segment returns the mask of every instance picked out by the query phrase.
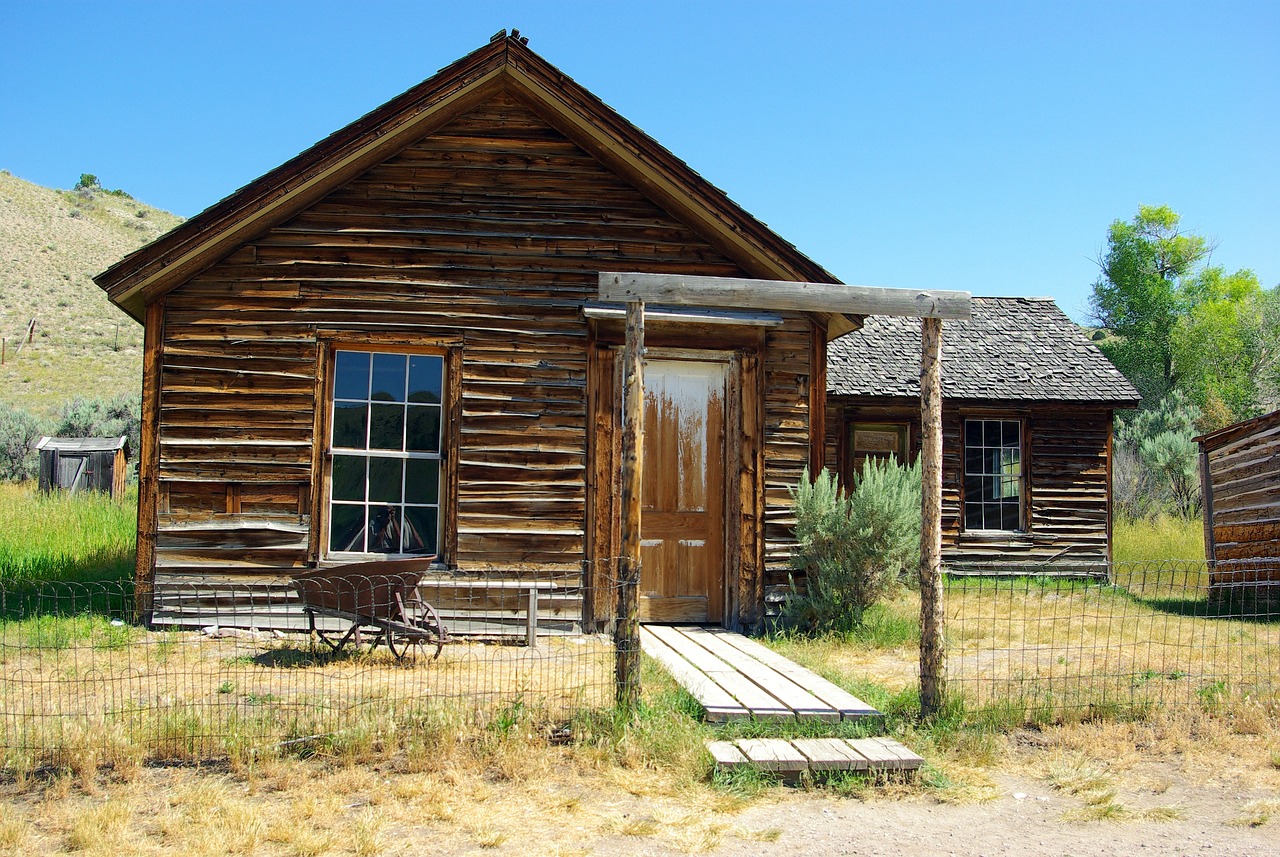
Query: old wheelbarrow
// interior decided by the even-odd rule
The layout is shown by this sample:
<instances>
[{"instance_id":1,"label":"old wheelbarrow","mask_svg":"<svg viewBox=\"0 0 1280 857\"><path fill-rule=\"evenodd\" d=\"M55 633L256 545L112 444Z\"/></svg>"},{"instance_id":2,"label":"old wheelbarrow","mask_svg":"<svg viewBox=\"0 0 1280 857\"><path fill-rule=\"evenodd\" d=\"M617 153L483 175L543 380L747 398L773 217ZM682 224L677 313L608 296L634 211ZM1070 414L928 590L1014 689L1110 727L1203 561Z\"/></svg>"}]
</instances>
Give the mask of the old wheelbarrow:
<instances>
[{"instance_id":1,"label":"old wheelbarrow","mask_svg":"<svg viewBox=\"0 0 1280 857\"><path fill-rule=\"evenodd\" d=\"M417 596L417 585L434 557L357 563L299 573L292 576L292 583L307 612L310 632L337 653L353 641L359 646L362 629L373 629L373 648L384 642L397 660L402 660L414 648L425 649L434 646L433 659L439 656L448 634L434 608ZM340 620L348 624L346 631L334 641L332 629L318 628L316 615Z\"/></svg>"}]
</instances>

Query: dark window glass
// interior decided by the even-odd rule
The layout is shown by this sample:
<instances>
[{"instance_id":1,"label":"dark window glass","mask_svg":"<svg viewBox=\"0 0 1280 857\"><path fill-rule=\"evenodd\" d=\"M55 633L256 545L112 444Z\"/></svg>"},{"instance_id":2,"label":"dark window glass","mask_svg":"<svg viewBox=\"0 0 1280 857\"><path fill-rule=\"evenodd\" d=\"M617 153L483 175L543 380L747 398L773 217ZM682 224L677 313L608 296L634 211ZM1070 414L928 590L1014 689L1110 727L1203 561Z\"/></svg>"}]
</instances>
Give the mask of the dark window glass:
<instances>
[{"instance_id":1,"label":"dark window glass","mask_svg":"<svg viewBox=\"0 0 1280 857\"><path fill-rule=\"evenodd\" d=\"M371 404L369 443L369 449L394 450L404 450L404 406L399 404Z\"/></svg>"},{"instance_id":2,"label":"dark window glass","mask_svg":"<svg viewBox=\"0 0 1280 857\"><path fill-rule=\"evenodd\" d=\"M334 455L332 467L332 496L334 500L351 501L365 501L366 459L362 456Z\"/></svg>"},{"instance_id":3,"label":"dark window glass","mask_svg":"<svg viewBox=\"0 0 1280 857\"><path fill-rule=\"evenodd\" d=\"M406 463L405 492L405 503L438 504L439 492L439 461L430 459L408 459Z\"/></svg>"},{"instance_id":4,"label":"dark window glass","mask_svg":"<svg viewBox=\"0 0 1280 857\"><path fill-rule=\"evenodd\" d=\"M335 359L334 399L367 399L369 391L370 354L361 352L347 352L339 351Z\"/></svg>"},{"instance_id":5,"label":"dark window glass","mask_svg":"<svg viewBox=\"0 0 1280 857\"><path fill-rule=\"evenodd\" d=\"M364 402L353 402L335 401L333 423L333 447L364 449L367 441L366 426L368 405Z\"/></svg>"},{"instance_id":6,"label":"dark window glass","mask_svg":"<svg viewBox=\"0 0 1280 857\"><path fill-rule=\"evenodd\" d=\"M330 551L339 552L364 552L365 505L336 504L331 505L330 526Z\"/></svg>"},{"instance_id":7,"label":"dark window glass","mask_svg":"<svg viewBox=\"0 0 1280 857\"><path fill-rule=\"evenodd\" d=\"M1015 530L1019 528L1019 506L1014 503L1001 503L1002 516L1000 528L1006 530Z\"/></svg>"},{"instance_id":8,"label":"dark window glass","mask_svg":"<svg viewBox=\"0 0 1280 857\"><path fill-rule=\"evenodd\" d=\"M402 503L402 490L403 460L398 458L369 457L368 498L370 502L383 502Z\"/></svg>"},{"instance_id":9,"label":"dark window glass","mask_svg":"<svg viewBox=\"0 0 1280 857\"><path fill-rule=\"evenodd\" d=\"M407 357L403 355L387 354L374 354L373 359L372 386L370 398L375 401L405 402L406 368Z\"/></svg>"},{"instance_id":10,"label":"dark window glass","mask_svg":"<svg viewBox=\"0 0 1280 857\"><path fill-rule=\"evenodd\" d=\"M438 513L436 507L405 506L405 512L403 552L409 554L419 553L430 554L437 554Z\"/></svg>"},{"instance_id":11,"label":"dark window glass","mask_svg":"<svg viewBox=\"0 0 1280 857\"><path fill-rule=\"evenodd\" d=\"M408 402L440 404L441 400L443 359L435 356L415 355L409 358L409 379Z\"/></svg>"},{"instance_id":12,"label":"dark window glass","mask_svg":"<svg viewBox=\"0 0 1280 857\"><path fill-rule=\"evenodd\" d=\"M982 446L982 421L978 420L967 420L965 427L965 444L967 448Z\"/></svg>"},{"instance_id":13,"label":"dark window glass","mask_svg":"<svg viewBox=\"0 0 1280 857\"><path fill-rule=\"evenodd\" d=\"M440 447L440 408L433 406L412 406L408 407L408 421L405 445L406 451L437 452Z\"/></svg>"},{"instance_id":14,"label":"dark window glass","mask_svg":"<svg viewBox=\"0 0 1280 857\"><path fill-rule=\"evenodd\" d=\"M371 505L369 507L368 534L368 551L375 553L398 553L400 548L401 512L402 507L389 505Z\"/></svg>"}]
</instances>

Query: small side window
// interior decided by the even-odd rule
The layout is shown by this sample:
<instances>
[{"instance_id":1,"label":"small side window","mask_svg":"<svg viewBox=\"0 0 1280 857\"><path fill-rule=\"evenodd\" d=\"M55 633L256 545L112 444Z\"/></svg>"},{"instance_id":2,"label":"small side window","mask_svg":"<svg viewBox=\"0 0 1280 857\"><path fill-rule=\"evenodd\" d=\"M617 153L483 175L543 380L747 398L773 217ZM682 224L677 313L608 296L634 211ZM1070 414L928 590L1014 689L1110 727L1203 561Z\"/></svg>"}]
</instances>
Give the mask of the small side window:
<instances>
[{"instance_id":1,"label":"small side window","mask_svg":"<svg viewBox=\"0 0 1280 857\"><path fill-rule=\"evenodd\" d=\"M1022 423L1016 420L982 419L967 419L965 423L964 446L964 514L966 530L1018 531L1024 528L1024 478L1022 464Z\"/></svg>"}]
</instances>

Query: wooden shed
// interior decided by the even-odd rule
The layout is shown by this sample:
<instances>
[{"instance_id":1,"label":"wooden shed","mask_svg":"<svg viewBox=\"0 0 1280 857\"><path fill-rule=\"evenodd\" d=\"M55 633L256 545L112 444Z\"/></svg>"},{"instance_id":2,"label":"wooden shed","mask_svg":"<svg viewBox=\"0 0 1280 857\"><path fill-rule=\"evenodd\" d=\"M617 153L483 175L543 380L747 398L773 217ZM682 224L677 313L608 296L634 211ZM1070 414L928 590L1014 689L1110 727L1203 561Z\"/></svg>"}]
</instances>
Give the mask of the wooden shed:
<instances>
[{"instance_id":1,"label":"wooden shed","mask_svg":"<svg viewBox=\"0 0 1280 857\"><path fill-rule=\"evenodd\" d=\"M1196 438L1199 445L1206 557L1213 565L1211 573L1211 593L1221 597L1231 588L1264 586L1273 592L1280 583L1280 410L1232 425Z\"/></svg>"},{"instance_id":2,"label":"wooden shed","mask_svg":"<svg viewBox=\"0 0 1280 857\"><path fill-rule=\"evenodd\" d=\"M1111 559L1112 410L1137 406L1138 392L1050 299L974 297L970 321L949 322L942 346L943 426L943 557L950 564L1055 566L1063 570L1101 570ZM870 457L896 456L901 460L913 460L919 451L919 338L910 319L868 317L862 329L829 344L825 463L847 480Z\"/></svg>"},{"instance_id":3,"label":"wooden shed","mask_svg":"<svg viewBox=\"0 0 1280 857\"><path fill-rule=\"evenodd\" d=\"M599 271L630 271L834 283L835 278L730 200L665 149L513 37L502 35L122 260L96 279L113 302L146 325L137 582L143 595L210 579L272 586L297 569L377 557L436 555L439 580L559 582L570 595L544 605L558 619L590 631L611 620L613 560L618 554L619 347L623 337L621 306L597 302ZM764 587L786 582L791 519L789 493L805 467L821 463L826 342L861 322L845 315L649 307L647 341L643 618L750 626L761 618Z\"/></svg>"},{"instance_id":4,"label":"wooden shed","mask_svg":"<svg viewBox=\"0 0 1280 857\"><path fill-rule=\"evenodd\" d=\"M127 482L129 449L126 436L114 438L63 438L41 437L33 446L40 453L39 490L46 492L57 489L73 492L88 490L108 492L111 497L122 496Z\"/></svg>"}]
</instances>

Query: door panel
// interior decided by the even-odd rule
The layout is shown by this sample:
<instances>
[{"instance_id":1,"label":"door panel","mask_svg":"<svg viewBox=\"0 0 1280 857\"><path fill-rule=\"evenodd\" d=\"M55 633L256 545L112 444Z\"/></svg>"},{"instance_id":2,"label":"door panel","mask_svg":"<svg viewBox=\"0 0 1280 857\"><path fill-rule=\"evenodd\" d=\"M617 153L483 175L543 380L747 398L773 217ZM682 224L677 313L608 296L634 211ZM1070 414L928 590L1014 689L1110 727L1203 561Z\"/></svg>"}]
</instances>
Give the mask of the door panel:
<instances>
[{"instance_id":1,"label":"door panel","mask_svg":"<svg viewBox=\"0 0 1280 857\"><path fill-rule=\"evenodd\" d=\"M720 622L724 614L724 439L726 363L651 359L645 367L644 465L642 491L640 618L644 621L677 622Z\"/></svg>"}]
</instances>

